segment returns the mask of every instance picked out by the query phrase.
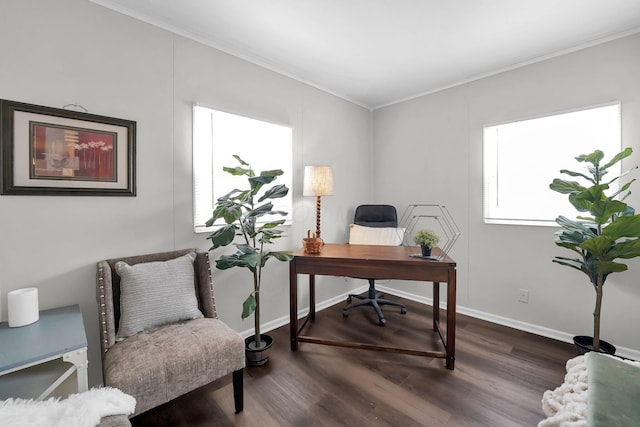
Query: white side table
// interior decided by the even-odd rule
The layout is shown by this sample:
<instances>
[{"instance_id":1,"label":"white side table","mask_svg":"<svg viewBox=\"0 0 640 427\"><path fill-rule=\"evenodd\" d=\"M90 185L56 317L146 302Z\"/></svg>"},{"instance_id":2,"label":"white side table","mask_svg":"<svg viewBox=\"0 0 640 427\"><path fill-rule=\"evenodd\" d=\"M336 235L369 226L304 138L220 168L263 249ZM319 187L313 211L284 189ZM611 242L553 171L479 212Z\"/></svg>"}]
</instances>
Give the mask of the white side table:
<instances>
[{"instance_id":1,"label":"white side table","mask_svg":"<svg viewBox=\"0 0 640 427\"><path fill-rule=\"evenodd\" d=\"M48 387L36 400L41 400L45 398L76 370L77 372L78 393L88 389L87 361L87 341L81 312L78 304L39 312L39 321L23 327L9 328L8 322L0 322L0 376L41 364L56 359L60 359L73 365Z\"/></svg>"}]
</instances>

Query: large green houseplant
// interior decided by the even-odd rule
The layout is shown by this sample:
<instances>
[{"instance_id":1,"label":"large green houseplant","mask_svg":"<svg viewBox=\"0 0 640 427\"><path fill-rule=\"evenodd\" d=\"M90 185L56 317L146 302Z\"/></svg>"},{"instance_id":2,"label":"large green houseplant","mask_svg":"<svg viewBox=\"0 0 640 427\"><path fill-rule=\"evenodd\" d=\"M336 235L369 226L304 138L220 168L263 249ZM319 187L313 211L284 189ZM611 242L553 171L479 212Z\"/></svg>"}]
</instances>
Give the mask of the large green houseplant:
<instances>
[{"instance_id":1,"label":"large green houseplant","mask_svg":"<svg viewBox=\"0 0 640 427\"><path fill-rule=\"evenodd\" d=\"M290 189L285 185L269 185L283 173L282 169L263 171L256 175L250 165L235 154L233 157L240 163L237 167L223 167L224 171L235 176L247 176L248 189L234 189L217 200L212 216L205 225L211 226L221 219L225 222L207 237L213 244L210 250L230 245L238 236L241 242L235 244L237 251L230 255L222 255L215 261L217 268L222 270L238 267L246 268L251 272L253 280L253 289L244 302L241 315L243 320L254 313L255 333L253 339L247 342L247 350L261 350L267 346L260 331L260 294L262 274L266 263L272 258L281 261L288 261L292 259L291 251L272 251L267 248L276 239L283 237L283 231L276 228L284 223L285 219L265 220L266 215L286 216L286 212L274 211L272 199L285 197Z\"/></svg>"},{"instance_id":2,"label":"large green houseplant","mask_svg":"<svg viewBox=\"0 0 640 427\"><path fill-rule=\"evenodd\" d=\"M570 202L580 214L575 221L560 215L555 221L562 229L556 233L555 244L575 252L573 257L556 256L553 262L576 269L587 275L596 293L596 300L593 315L593 350L600 351L600 317L603 294L603 286L609 274L627 270L627 265L615 260L620 259L629 259L640 256L640 215L636 214L633 208L624 202L630 193L629 188L635 179L621 185L618 190L607 194L611 184L638 167L635 167L607 180L603 179L612 167L632 154L632 149L628 148L614 156L611 160L601 165L605 153L597 149L592 153L576 157L577 162L586 163L587 174L565 170L559 172L574 178L579 178L582 182L556 178L550 185L550 189L563 194L567 194Z\"/></svg>"}]
</instances>

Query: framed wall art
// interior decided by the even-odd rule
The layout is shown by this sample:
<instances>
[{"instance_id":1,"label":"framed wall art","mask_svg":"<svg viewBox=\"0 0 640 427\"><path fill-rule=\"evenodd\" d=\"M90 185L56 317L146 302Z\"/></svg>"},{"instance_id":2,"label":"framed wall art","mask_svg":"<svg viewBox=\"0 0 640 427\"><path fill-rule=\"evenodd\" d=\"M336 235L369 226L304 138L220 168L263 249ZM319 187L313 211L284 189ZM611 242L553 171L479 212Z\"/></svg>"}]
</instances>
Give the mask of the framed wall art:
<instances>
[{"instance_id":1,"label":"framed wall art","mask_svg":"<svg viewBox=\"0 0 640 427\"><path fill-rule=\"evenodd\" d=\"M47 107L0 99L0 137L1 195L77 195L100 196L136 196L135 165L136 122L64 109Z\"/></svg>"}]
</instances>

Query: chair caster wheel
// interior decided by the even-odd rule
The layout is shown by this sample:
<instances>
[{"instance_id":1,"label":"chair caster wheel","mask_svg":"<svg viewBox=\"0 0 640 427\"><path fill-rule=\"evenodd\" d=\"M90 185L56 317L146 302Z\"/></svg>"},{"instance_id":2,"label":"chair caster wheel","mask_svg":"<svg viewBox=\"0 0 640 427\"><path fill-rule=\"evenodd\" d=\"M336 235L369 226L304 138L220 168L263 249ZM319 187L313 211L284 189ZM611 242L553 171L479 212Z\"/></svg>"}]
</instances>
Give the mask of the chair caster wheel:
<instances>
[{"instance_id":1,"label":"chair caster wheel","mask_svg":"<svg viewBox=\"0 0 640 427\"><path fill-rule=\"evenodd\" d=\"M348 312L347 310L343 310L343 314L342 312L343 317L348 317Z\"/></svg>"},{"instance_id":2,"label":"chair caster wheel","mask_svg":"<svg viewBox=\"0 0 640 427\"><path fill-rule=\"evenodd\" d=\"M350 304L351 304L352 300L352 298L350 295L347 299L347 303Z\"/></svg>"},{"instance_id":3,"label":"chair caster wheel","mask_svg":"<svg viewBox=\"0 0 640 427\"><path fill-rule=\"evenodd\" d=\"M386 324L386 320L384 319L380 319L379 321L379 325L381 326L385 326Z\"/></svg>"},{"instance_id":4,"label":"chair caster wheel","mask_svg":"<svg viewBox=\"0 0 640 427\"><path fill-rule=\"evenodd\" d=\"M406 308L402 307L400 313L404 315L404 314L408 313L407 312Z\"/></svg>"}]
</instances>

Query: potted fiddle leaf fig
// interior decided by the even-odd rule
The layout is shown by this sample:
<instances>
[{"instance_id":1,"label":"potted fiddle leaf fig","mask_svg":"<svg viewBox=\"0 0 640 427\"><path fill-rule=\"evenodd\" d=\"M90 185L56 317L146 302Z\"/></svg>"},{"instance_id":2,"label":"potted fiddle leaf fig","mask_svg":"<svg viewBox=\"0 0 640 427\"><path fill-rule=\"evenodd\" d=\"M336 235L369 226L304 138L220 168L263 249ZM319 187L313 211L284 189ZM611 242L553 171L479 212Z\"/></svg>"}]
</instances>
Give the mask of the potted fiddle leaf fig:
<instances>
[{"instance_id":1,"label":"potted fiddle leaf fig","mask_svg":"<svg viewBox=\"0 0 640 427\"><path fill-rule=\"evenodd\" d=\"M438 234L431 230L426 229L418 230L414 236L414 242L421 246L422 256L431 256L432 249L436 246L440 239Z\"/></svg>"},{"instance_id":2,"label":"potted fiddle leaf fig","mask_svg":"<svg viewBox=\"0 0 640 427\"><path fill-rule=\"evenodd\" d=\"M593 314L593 337L583 336L574 336L574 342L583 349L611 353L615 353L615 347L600 338L600 325L604 283L610 274L627 270L628 266L617 259L629 259L640 256L640 217L631 206L627 205L624 201L630 193L629 188L635 179L623 184L615 191L610 190L610 185L626 175L637 166L617 176L604 179L612 167L632 154L632 148L626 148L603 165L604 153L599 150L575 158L578 162L586 164L587 173L563 170L559 172L581 181L556 178L550 185L550 189L563 194L567 194L570 202L579 213L576 220L561 216L555 220L561 229L555 233L555 242L557 246L565 248L573 252L572 257L556 256L552 262L572 268L586 274L596 294L595 307Z\"/></svg>"},{"instance_id":3,"label":"potted fiddle leaf fig","mask_svg":"<svg viewBox=\"0 0 640 427\"><path fill-rule=\"evenodd\" d=\"M283 237L283 231L276 228L284 223L284 219L267 220L266 215L286 217L286 212L274 211L272 199L285 197L290 189L285 185L270 185L283 173L282 169L262 171L257 176L250 165L235 154L234 157L240 164L235 167L223 167L224 171L235 176L247 176L248 188L242 190L234 189L217 200L212 216L205 225L211 226L221 219L224 223L207 237L213 244L210 251L234 243L237 251L230 255L221 255L216 261L216 267L222 270L238 267L247 268L252 275L253 289L243 303L242 320L254 313L254 336L245 339L247 358L250 365L264 365L268 360L272 338L260 332L260 294L263 269L269 260L288 261L292 259L291 251L273 251L267 248L277 239ZM233 243L238 238L239 242Z\"/></svg>"}]
</instances>

